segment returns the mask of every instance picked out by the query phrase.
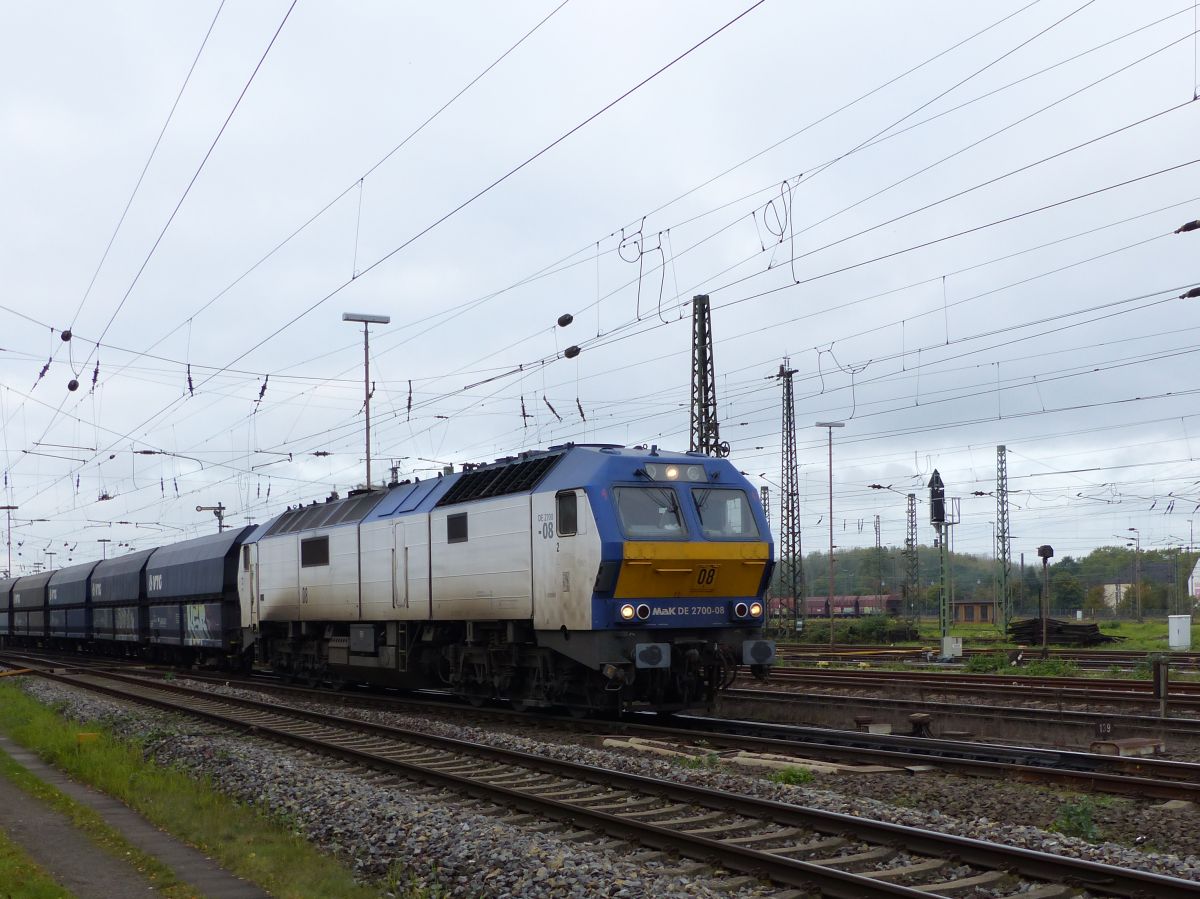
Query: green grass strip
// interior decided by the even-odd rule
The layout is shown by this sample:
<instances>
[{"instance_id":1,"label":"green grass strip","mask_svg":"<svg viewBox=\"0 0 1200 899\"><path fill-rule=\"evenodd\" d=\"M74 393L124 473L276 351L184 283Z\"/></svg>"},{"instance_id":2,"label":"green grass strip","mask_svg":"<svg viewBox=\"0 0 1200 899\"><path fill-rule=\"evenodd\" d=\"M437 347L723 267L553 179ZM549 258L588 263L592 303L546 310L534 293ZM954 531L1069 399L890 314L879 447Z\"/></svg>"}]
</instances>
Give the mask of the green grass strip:
<instances>
[{"instance_id":1,"label":"green grass strip","mask_svg":"<svg viewBox=\"0 0 1200 899\"><path fill-rule=\"evenodd\" d=\"M25 792L66 816L73 826L85 834L91 841L122 861L129 864L154 884L163 895L177 899L186 899L195 895L193 891L176 878L173 872L155 858L137 849L93 810L77 802L53 786L41 780L6 753L0 750L0 774ZM0 717L5 712L4 697L0 696Z\"/></svg>"},{"instance_id":2,"label":"green grass strip","mask_svg":"<svg viewBox=\"0 0 1200 899\"><path fill-rule=\"evenodd\" d=\"M58 884L16 844L0 830L0 895L30 899L67 899L74 896Z\"/></svg>"},{"instance_id":3,"label":"green grass strip","mask_svg":"<svg viewBox=\"0 0 1200 899\"><path fill-rule=\"evenodd\" d=\"M142 746L114 737L102 724L70 722L25 694L13 684L0 684L0 729L17 742L80 781L117 798L166 831L206 853L229 871L259 885L276 896L300 899L336 896L353 899L379 896L378 891L355 883L351 870L259 811L218 793L209 782L192 778L183 772L144 761ZM191 891L169 892L178 881L155 860L144 856L144 873L154 872L156 884L171 898L192 895ZM88 808L78 807L70 814L90 833L121 842L121 854L132 850L117 833L105 835L99 828L108 828L96 815L97 825L87 823ZM81 732L96 732L99 739L81 744L76 736ZM17 763L7 758L5 773ZM41 788L58 792L32 777ZM62 810L58 800L47 800ZM58 793L64 802L72 800ZM19 773L12 778L21 782Z\"/></svg>"}]
</instances>

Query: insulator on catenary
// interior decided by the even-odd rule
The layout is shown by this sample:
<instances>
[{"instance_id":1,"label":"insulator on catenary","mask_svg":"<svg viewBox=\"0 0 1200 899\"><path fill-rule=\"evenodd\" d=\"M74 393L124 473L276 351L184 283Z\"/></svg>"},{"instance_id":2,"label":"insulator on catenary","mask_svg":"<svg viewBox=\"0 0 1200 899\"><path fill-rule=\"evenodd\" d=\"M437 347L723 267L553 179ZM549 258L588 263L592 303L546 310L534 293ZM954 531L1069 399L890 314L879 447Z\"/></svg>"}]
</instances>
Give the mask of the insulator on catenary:
<instances>
[{"instance_id":1,"label":"insulator on catenary","mask_svg":"<svg viewBox=\"0 0 1200 899\"><path fill-rule=\"evenodd\" d=\"M557 321L558 327L566 327L573 322L573 314L567 313L560 316Z\"/></svg>"},{"instance_id":2,"label":"insulator on catenary","mask_svg":"<svg viewBox=\"0 0 1200 899\"><path fill-rule=\"evenodd\" d=\"M1179 298L1183 299L1186 298L1195 298L1200 297L1200 287L1195 287L1183 294L1181 294Z\"/></svg>"},{"instance_id":3,"label":"insulator on catenary","mask_svg":"<svg viewBox=\"0 0 1200 899\"><path fill-rule=\"evenodd\" d=\"M577 398L577 408L579 412L580 416L583 421L587 420L579 398Z\"/></svg>"},{"instance_id":4,"label":"insulator on catenary","mask_svg":"<svg viewBox=\"0 0 1200 899\"><path fill-rule=\"evenodd\" d=\"M581 353L580 347L576 345L568 346L564 351L564 357L568 359L577 357Z\"/></svg>"},{"instance_id":5,"label":"insulator on catenary","mask_svg":"<svg viewBox=\"0 0 1200 899\"><path fill-rule=\"evenodd\" d=\"M556 410L545 395L543 395L543 400L545 404L560 423L563 421L562 417L558 414Z\"/></svg>"},{"instance_id":6,"label":"insulator on catenary","mask_svg":"<svg viewBox=\"0 0 1200 899\"><path fill-rule=\"evenodd\" d=\"M528 425L528 420L531 416L527 412L523 396L520 398L521 412L521 416L523 424L523 428L527 429Z\"/></svg>"},{"instance_id":7,"label":"insulator on catenary","mask_svg":"<svg viewBox=\"0 0 1200 899\"><path fill-rule=\"evenodd\" d=\"M60 333L60 339L64 342L69 342L72 338L72 333L70 329L66 329Z\"/></svg>"},{"instance_id":8,"label":"insulator on catenary","mask_svg":"<svg viewBox=\"0 0 1200 899\"><path fill-rule=\"evenodd\" d=\"M1200 229L1200 219L1189 222L1183 225L1174 232L1176 234L1193 231L1194 230Z\"/></svg>"},{"instance_id":9,"label":"insulator on catenary","mask_svg":"<svg viewBox=\"0 0 1200 899\"><path fill-rule=\"evenodd\" d=\"M412 397L412 381L408 380L408 392L406 412L406 421L411 421Z\"/></svg>"},{"instance_id":10,"label":"insulator on catenary","mask_svg":"<svg viewBox=\"0 0 1200 899\"><path fill-rule=\"evenodd\" d=\"M69 391L73 392L77 390L79 386L79 383L77 379L72 378L68 383L67 387Z\"/></svg>"}]
</instances>

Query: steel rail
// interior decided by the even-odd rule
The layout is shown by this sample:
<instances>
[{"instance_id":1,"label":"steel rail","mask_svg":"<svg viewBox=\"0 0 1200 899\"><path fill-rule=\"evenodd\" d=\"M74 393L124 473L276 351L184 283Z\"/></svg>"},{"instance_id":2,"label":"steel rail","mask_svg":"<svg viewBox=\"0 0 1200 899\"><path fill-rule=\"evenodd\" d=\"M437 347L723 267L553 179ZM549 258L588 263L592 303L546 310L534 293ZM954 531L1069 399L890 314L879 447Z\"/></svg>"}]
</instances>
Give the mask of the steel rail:
<instances>
[{"instance_id":1,"label":"steel rail","mask_svg":"<svg viewBox=\"0 0 1200 899\"><path fill-rule=\"evenodd\" d=\"M933 712L965 717L990 718L994 717L1037 719L1091 726L1107 723L1164 735L1175 735L1194 739L1200 735L1200 718L1121 714L1095 711L1029 706L1001 706L976 704L966 707L958 704L928 700L858 696L848 697L837 694L807 694L747 687L728 689L719 694L719 703L724 704L741 700L753 700L778 703L852 699L856 705L904 714L912 712Z\"/></svg>"},{"instance_id":2,"label":"steel rail","mask_svg":"<svg viewBox=\"0 0 1200 899\"><path fill-rule=\"evenodd\" d=\"M818 669L774 668L767 682L800 682L815 686L856 689L915 690L992 695L1018 694L1044 700L1077 700L1097 703L1120 702L1143 704L1156 704L1160 701L1149 682L1052 678L1030 678L965 674L939 674L920 672L870 672ZM1175 682L1169 684L1167 699L1172 707L1200 707L1200 684Z\"/></svg>"}]
</instances>

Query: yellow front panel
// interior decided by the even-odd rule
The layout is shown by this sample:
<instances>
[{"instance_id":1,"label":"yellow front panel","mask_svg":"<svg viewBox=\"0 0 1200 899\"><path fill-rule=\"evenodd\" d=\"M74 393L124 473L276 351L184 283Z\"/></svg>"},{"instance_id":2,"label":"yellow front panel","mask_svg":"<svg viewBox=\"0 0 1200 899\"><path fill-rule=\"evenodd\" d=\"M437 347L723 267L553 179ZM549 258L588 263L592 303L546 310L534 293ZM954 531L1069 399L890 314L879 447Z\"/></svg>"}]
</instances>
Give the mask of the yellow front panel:
<instances>
[{"instance_id":1,"label":"yellow front panel","mask_svg":"<svg viewBox=\"0 0 1200 899\"><path fill-rule=\"evenodd\" d=\"M726 596L748 597L757 594L769 556L769 545L764 542L645 542L625 541L624 556L614 595L620 599Z\"/></svg>"}]
</instances>

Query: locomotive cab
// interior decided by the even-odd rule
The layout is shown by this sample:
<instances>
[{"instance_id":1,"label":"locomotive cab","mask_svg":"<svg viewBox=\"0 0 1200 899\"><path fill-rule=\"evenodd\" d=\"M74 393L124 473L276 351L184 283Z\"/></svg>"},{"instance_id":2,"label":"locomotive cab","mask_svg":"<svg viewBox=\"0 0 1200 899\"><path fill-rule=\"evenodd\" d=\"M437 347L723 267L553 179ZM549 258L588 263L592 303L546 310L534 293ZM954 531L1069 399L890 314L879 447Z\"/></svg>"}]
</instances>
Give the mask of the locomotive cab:
<instances>
[{"instance_id":1,"label":"locomotive cab","mask_svg":"<svg viewBox=\"0 0 1200 899\"><path fill-rule=\"evenodd\" d=\"M648 705L660 710L685 708L708 701L732 680L740 663L762 674L774 660L774 645L760 635L766 609L762 599L772 566L770 535L756 495L728 462L696 456L660 456L616 448L600 448L603 463L583 485L535 494L532 524L536 578L535 625L539 643L573 659L597 676L585 699L589 705Z\"/></svg>"}]
</instances>

